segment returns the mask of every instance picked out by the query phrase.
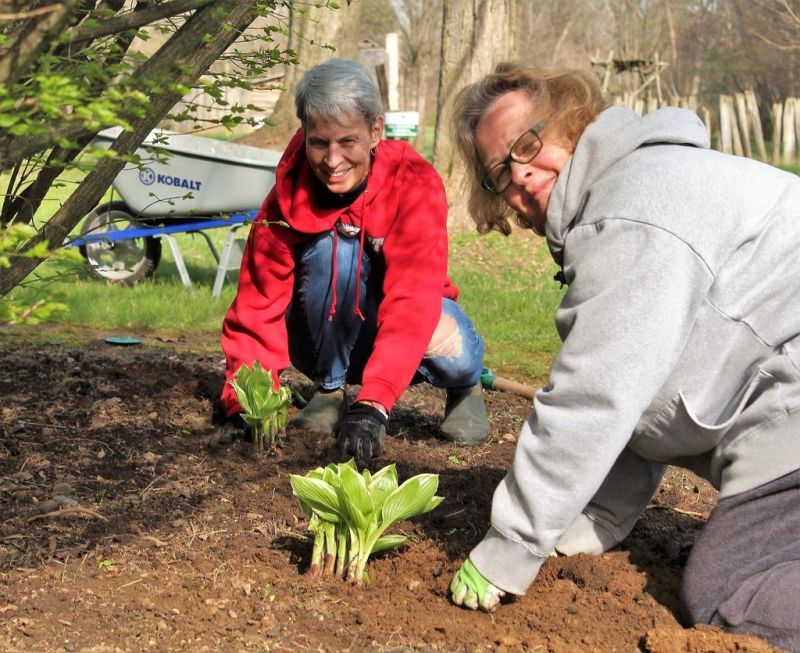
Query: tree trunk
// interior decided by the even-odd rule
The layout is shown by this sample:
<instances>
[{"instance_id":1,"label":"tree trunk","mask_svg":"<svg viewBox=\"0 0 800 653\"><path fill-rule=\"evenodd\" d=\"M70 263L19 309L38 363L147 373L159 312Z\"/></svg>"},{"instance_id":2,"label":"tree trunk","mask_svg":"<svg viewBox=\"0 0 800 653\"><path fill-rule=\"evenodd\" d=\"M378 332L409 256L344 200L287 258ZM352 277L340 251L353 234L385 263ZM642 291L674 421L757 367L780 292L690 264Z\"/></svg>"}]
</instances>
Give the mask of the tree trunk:
<instances>
[{"instance_id":1,"label":"tree trunk","mask_svg":"<svg viewBox=\"0 0 800 653\"><path fill-rule=\"evenodd\" d=\"M516 15L518 11L517 3L506 0L445 0L443 4L441 44L441 62L434 143L434 164L444 180L449 200L448 229L455 230L470 227L472 223L466 211L466 199L462 191L463 181L463 170L460 162L455 159L456 155L449 134L450 121L449 108L456 93L464 86L490 72L496 64L509 59L515 51L517 28Z\"/></svg>"},{"instance_id":2,"label":"tree trunk","mask_svg":"<svg viewBox=\"0 0 800 653\"><path fill-rule=\"evenodd\" d=\"M159 121L181 97L180 84L190 85L204 73L235 40L242 30L252 23L258 14L255 3L232 0L219 0L197 11L163 47L137 71L131 80L164 77L175 81L175 85L164 84L165 91L152 97L146 114L132 124L135 131L122 133L111 147L122 155L133 153L150 131L156 127ZM29 246L45 240L57 247L79 222L99 201L125 163L120 160L102 159L86 177L34 239ZM0 277L0 297L5 295L33 271L41 261L35 258L13 257L11 266ZM221 18L231 29L220 29Z\"/></svg>"},{"instance_id":3,"label":"tree trunk","mask_svg":"<svg viewBox=\"0 0 800 653\"><path fill-rule=\"evenodd\" d=\"M355 2L334 11L324 7L316 7L303 4L302 8L291 7L289 22L289 48L295 51L298 63L287 65L282 85L284 89L276 103L268 124L237 140L238 143L282 150L300 125L296 117L294 96L297 83L307 69L334 56L355 59L358 54L358 19L361 3ZM335 43L340 45L336 50L330 46Z\"/></svg>"}]
</instances>

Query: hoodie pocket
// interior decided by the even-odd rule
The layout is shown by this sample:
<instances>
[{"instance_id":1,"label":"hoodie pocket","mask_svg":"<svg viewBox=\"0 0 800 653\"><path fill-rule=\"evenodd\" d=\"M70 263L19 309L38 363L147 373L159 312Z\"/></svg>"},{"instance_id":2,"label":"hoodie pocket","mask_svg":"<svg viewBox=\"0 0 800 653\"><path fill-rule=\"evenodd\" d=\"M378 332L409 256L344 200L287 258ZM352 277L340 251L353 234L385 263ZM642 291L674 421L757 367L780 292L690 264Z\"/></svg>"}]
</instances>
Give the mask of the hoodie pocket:
<instances>
[{"instance_id":1,"label":"hoodie pocket","mask_svg":"<svg viewBox=\"0 0 800 653\"><path fill-rule=\"evenodd\" d=\"M630 444L633 451L647 459L665 463L678 458L696 456L712 451L723 439L749 403L768 386L774 384L775 380L771 374L760 370L750 380L731 408L724 410L718 421L699 418L696 411L682 392L673 397L648 423L640 426L634 434Z\"/></svg>"}]
</instances>

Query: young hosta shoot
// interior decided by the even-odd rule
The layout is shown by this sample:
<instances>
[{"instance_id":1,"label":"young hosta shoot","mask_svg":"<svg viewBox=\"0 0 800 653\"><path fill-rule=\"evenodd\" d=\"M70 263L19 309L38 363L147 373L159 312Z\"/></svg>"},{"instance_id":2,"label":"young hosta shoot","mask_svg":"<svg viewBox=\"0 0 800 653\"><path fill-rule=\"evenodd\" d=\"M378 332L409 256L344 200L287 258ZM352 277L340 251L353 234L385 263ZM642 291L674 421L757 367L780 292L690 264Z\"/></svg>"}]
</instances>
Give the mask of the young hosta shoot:
<instances>
[{"instance_id":1,"label":"young hosta shoot","mask_svg":"<svg viewBox=\"0 0 800 653\"><path fill-rule=\"evenodd\" d=\"M269 439L270 447L274 446L278 433L285 428L292 397L290 389L284 387L274 390L272 371L263 369L259 362L255 361L251 369L244 363L229 382L235 391L237 399L243 410L242 418L252 429L254 443L258 450L263 450L265 437Z\"/></svg>"},{"instance_id":2,"label":"young hosta shoot","mask_svg":"<svg viewBox=\"0 0 800 653\"><path fill-rule=\"evenodd\" d=\"M333 464L313 470L305 476L291 475L290 480L293 491L309 520L309 529L315 536L309 575L331 574L345 578L361 586L366 578L366 564L370 554L399 546L407 541L407 537L400 535L385 535L386 531L392 524L428 512L438 506L445 499L435 495L439 482L437 474L419 474L398 485L396 466L392 464L372 474L366 469L359 474L354 460L341 464Z\"/></svg>"}]
</instances>

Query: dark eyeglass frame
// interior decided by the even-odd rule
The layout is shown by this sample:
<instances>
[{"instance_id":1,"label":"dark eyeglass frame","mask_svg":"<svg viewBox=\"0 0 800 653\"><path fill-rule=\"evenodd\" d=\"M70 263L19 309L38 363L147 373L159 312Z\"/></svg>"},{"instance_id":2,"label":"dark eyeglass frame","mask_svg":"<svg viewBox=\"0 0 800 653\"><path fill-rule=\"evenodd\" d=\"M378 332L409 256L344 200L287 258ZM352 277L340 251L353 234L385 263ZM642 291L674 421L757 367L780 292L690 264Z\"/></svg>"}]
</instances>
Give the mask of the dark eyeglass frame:
<instances>
[{"instance_id":1,"label":"dark eyeglass frame","mask_svg":"<svg viewBox=\"0 0 800 653\"><path fill-rule=\"evenodd\" d=\"M546 121L542 120L537 123L523 132L514 142L511 146L508 156L503 160L495 164L487 171L481 183L482 187L491 193L499 195L505 192L512 183L511 177L509 176L508 182L501 187L495 187L491 180L492 172L499 168L506 168L510 171L512 162L523 164L531 162L541 151L543 143L540 135L546 125ZM538 142L538 146L531 156L521 157L515 155L514 151L518 144L530 134L533 134Z\"/></svg>"}]
</instances>

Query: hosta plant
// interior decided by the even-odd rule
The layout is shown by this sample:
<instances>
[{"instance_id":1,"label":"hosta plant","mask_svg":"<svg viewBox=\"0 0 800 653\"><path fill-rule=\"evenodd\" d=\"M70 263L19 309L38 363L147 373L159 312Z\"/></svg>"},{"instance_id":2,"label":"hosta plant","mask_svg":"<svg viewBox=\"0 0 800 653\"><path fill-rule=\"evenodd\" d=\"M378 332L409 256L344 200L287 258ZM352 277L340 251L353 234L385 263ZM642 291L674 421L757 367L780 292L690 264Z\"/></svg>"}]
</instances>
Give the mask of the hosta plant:
<instances>
[{"instance_id":1,"label":"hosta plant","mask_svg":"<svg viewBox=\"0 0 800 653\"><path fill-rule=\"evenodd\" d=\"M386 535L387 529L395 523L434 510L445 498L436 495L439 480L437 474L419 474L398 485L396 465L392 464L372 474L366 469L359 473L354 460L345 463L316 468L304 476L290 474L290 483L302 509L309 518L309 529L314 535L311 563L309 567L309 575L333 575L347 579L358 585L365 583L367 560L372 553L396 547L406 542L408 538L402 535Z\"/></svg>"},{"instance_id":2,"label":"hosta plant","mask_svg":"<svg viewBox=\"0 0 800 653\"><path fill-rule=\"evenodd\" d=\"M264 450L264 442L267 438L272 448L275 444L277 436L285 427L292 398L291 391L285 387L274 389L272 372L263 368L257 360L251 368L244 364L238 370L229 382L235 391L237 399L243 410L241 417L250 426L255 446L258 450Z\"/></svg>"}]
</instances>

